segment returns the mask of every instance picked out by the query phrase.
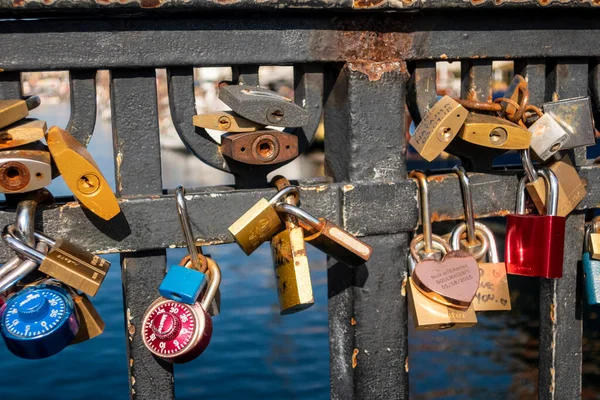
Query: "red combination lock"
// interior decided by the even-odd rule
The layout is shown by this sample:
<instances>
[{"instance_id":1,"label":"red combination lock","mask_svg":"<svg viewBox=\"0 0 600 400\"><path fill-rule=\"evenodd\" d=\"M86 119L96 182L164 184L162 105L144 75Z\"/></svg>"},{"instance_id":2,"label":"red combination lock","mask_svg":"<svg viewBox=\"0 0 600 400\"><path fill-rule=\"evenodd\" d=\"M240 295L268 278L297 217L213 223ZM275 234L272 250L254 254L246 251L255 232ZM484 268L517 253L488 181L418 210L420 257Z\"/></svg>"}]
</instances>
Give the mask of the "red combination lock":
<instances>
[{"instance_id":1,"label":"red combination lock","mask_svg":"<svg viewBox=\"0 0 600 400\"><path fill-rule=\"evenodd\" d=\"M558 208L558 181L554 173L548 169L542 169L537 172L546 181L547 193L546 203L547 207L547 215L537 215L525 214L525 186L529 179L525 175L521 180L518 188L516 214L507 215L505 247L505 260L508 273L527 276L547 278L562 278L566 217L561 217L556 215Z\"/></svg>"}]
</instances>

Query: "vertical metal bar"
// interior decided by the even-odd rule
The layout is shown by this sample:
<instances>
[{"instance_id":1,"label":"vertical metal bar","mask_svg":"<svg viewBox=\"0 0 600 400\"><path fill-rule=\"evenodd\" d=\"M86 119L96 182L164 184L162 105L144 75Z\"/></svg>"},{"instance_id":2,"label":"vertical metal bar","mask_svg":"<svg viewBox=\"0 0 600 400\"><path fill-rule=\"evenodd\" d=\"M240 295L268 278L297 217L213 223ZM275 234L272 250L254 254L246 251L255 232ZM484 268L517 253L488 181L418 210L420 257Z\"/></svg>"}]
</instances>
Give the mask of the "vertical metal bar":
<instances>
[{"instance_id":1,"label":"vertical metal bar","mask_svg":"<svg viewBox=\"0 0 600 400\"><path fill-rule=\"evenodd\" d=\"M137 70L111 70L111 101L117 192L119 196L150 195L162 195L161 165L155 69L139 69ZM172 365L161 365L142 344L142 317L147 307L157 295L157 288L162 280L166 269L166 250L157 250L125 254L121 254L126 333L128 339L127 346L128 363L130 376L130 397L138 399L167 400L174 399L174 387Z\"/></svg>"},{"instance_id":2,"label":"vertical metal bar","mask_svg":"<svg viewBox=\"0 0 600 400\"><path fill-rule=\"evenodd\" d=\"M20 77L20 72L14 72L0 72L0 99L14 99L19 98L22 94L22 89Z\"/></svg>"},{"instance_id":3,"label":"vertical metal bar","mask_svg":"<svg viewBox=\"0 0 600 400\"><path fill-rule=\"evenodd\" d=\"M71 111L70 118L67 129L74 137L87 147L92 136L96 121L96 113L97 109L96 100L96 70L75 70L70 72L70 95Z\"/></svg>"},{"instance_id":4,"label":"vertical metal bar","mask_svg":"<svg viewBox=\"0 0 600 400\"><path fill-rule=\"evenodd\" d=\"M259 65L249 64L251 65L236 65L232 66L232 78L234 82L238 82L236 83L242 85L259 86Z\"/></svg>"},{"instance_id":5,"label":"vertical metal bar","mask_svg":"<svg viewBox=\"0 0 600 400\"><path fill-rule=\"evenodd\" d=\"M538 391L540 400L551 399L575 399L581 397L582 351L582 334L581 299L578 293L578 285L581 275L579 264L581 258L584 228L584 214L574 213L567 218L563 272L562 279L542 279L540 286L540 325L539 374ZM547 84L546 101L558 96L564 98L587 95L587 62L566 60L552 67Z\"/></svg>"},{"instance_id":6,"label":"vertical metal bar","mask_svg":"<svg viewBox=\"0 0 600 400\"><path fill-rule=\"evenodd\" d=\"M437 74L435 61L417 61L412 65L410 78L408 84L408 107L415 126L419 124L421 120L433 106L437 101Z\"/></svg>"},{"instance_id":7,"label":"vertical metal bar","mask_svg":"<svg viewBox=\"0 0 600 400\"><path fill-rule=\"evenodd\" d=\"M545 96L546 72L546 63L544 59L538 59L525 59L515 60L514 65L514 73L522 75L528 83L529 95L529 103L539 107L541 107L544 101Z\"/></svg>"},{"instance_id":8,"label":"vertical metal bar","mask_svg":"<svg viewBox=\"0 0 600 400\"><path fill-rule=\"evenodd\" d=\"M353 269L338 263L331 263L328 275L329 295L331 378L331 398L348 400L381 398L390 399L408 399L407 308L406 297L402 294L402 283L406 276L405 258L408 248L408 234L370 236L364 239L373 247L373 258L363 266ZM406 178L404 122L406 70L402 63L352 63L341 66L329 66L326 85L331 88L325 107L325 152L327 172L337 181L356 181L361 180L391 182Z\"/></svg>"}]
</instances>

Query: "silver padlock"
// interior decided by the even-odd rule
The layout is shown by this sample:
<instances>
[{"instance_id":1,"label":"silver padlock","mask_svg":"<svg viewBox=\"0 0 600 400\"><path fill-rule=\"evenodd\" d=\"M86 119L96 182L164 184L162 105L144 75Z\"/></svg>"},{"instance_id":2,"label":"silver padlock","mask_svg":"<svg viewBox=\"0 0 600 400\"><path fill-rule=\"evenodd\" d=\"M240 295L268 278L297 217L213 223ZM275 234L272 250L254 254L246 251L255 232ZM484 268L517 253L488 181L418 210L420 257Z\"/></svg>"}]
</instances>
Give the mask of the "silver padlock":
<instances>
[{"instance_id":1,"label":"silver padlock","mask_svg":"<svg viewBox=\"0 0 600 400\"><path fill-rule=\"evenodd\" d=\"M50 184L52 180L51 156L49 152L44 150L30 150L20 149L0 152L0 193L24 193L44 188Z\"/></svg>"},{"instance_id":2,"label":"silver padlock","mask_svg":"<svg viewBox=\"0 0 600 400\"><path fill-rule=\"evenodd\" d=\"M562 147L562 149L568 149L586 146L590 146L595 144L595 131L590 98L587 96L560 100L542 104L544 112L552 117L566 130L569 135L569 139Z\"/></svg>"},{"instance_id":3,"label":"silver padlock","mask_svg":"<svg viewBox=\"0 0 600 400\"><path fill-rule=\"evenodd\" d=\"M562 148L562 147L569 139L569 133L549 114L543 114L539 119L528 128L532 135L530 146L531 148L540 159L545 161Z\"/></svg>"}]
</instances>

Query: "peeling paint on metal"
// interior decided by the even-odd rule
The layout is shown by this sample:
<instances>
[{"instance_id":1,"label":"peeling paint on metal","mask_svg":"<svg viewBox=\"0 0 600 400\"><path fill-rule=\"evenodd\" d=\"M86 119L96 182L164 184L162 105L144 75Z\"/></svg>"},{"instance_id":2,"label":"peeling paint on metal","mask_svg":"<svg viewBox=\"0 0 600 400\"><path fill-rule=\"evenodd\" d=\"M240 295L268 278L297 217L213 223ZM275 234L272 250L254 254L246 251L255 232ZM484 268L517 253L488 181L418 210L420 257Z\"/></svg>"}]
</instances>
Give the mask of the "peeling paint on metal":
<instances>
[{"instance_id":1,"label":"peeling paint on metal","mask_svg":"<svg viewBox=\"0 0 600 400\"><path fill-rule=\"evenodd\" d=\"M405 362L405 370L408 374L409 370L409 358L407 355Z\"/></svg>"},{"instance_id":2,"label":"peeling paint on metal","mask_svg":"<svg viewBox=\"0 0 600 400\"><path fill-rule=\"evenodd\" d=\"M359 353L359 350L355 348L353 352L352 359L352 368L355 369L358 364L357 357Z\"/></svg>"},{"instance_id":3,"label":"peeling paint on metal","mask_svg":"<svg viewBox=\"0 0 600 400\"><path fill-rule=\"evenodd\" d=\"M356 9L363 9L376 8L381 7L381 6L386 4L386 0L354 0L353 3L353 8Z\"/></svg>"},{"instance_id":4,"label":"peeling paint on metal","mask_svg":"<svg viewBox=\"0 0 600 400\"><path fill-rule=\"evenodd\" d=\"M357 71L362 73L368 76L369 81L376 81L380 80L385 73L401 69L402 63L400 62L394 61L392 62L365 62L357 63L353 62L348 64L349 68L353 71Z\"/></svg>"},{"instance_id":5,"label":"peeling paint on metal","mask_svg":"<svg viewBox=\"0 0 600 400\"><path fill-rule=\"evenodd\" d=\"M347 192L353 190L355 188L354 185L350 184L347 184L342 187L343 192Z\"/></svg>"},{"instance_id":6,"label":"peeling paint on metal","mask_svg":"<svg viewBox=\"0 0 600 400\"><path fill-rule=\"evenodd\" d=\"M351 325L354 326L357 324L357 323L354 317L352 317L351 320Z\"/></svg>"}]
</instances>

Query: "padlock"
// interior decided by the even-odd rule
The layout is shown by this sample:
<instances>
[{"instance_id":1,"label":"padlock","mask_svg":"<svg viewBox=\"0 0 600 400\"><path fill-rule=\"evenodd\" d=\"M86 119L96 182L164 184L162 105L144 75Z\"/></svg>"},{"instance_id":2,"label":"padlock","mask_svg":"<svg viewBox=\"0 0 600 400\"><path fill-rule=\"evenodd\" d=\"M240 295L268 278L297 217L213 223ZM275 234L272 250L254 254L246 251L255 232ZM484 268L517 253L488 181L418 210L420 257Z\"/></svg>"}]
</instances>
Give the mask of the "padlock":
<instances>
[{"instance_id":1,"label":"padlock","mask_svg":"<svg viewBox=\"0 0 600 400\"><path fill-rule=\"evenodd\" d=\"M260 130L260 131L241 133L226 133L221 136L221 153L225 156L239 162L252 165L267 165L283 163L298 156L298 137L292 134L287 133L275 130Z\"/></svg>"},{"instance_id":2,"label":"padlock","mask_svg":"<svg viewBox=\"0 0 600 400\"><path fill-rule=\"evenodd\" d=\"M190 361L200 355L206 348L210 341L212 333L212 319L206 311L212 302L220 284L221 276L219 268L213 259L207 258L209 284L205 295L200 302L193 305L178 302L164 298L158 298L147 310L143 318L143 330L142 334L143 342L150 352L168 362L173 363L184 363Z\"/></svg>"},{"instance_id":3,"label":"padlock","mask_svg":"<svg viewBox=\"0 0 600 400\"><path fill-rule=\"evenodd\" d=\"M235 241L239 245L246 255L250 255L263 243L271 239L274 235L282 230L284 226L282 221L273 206L279 201L293 192L298 197L298 188L295 186L290 186L280 191L269 200L261 199L251 208L232 224L227 230L233 235Z\"/></svg>"},{"instance_id":4,"label":"padlock","mask_svg":"<svg viewBox=\"0 0 600 400\"><path fill-rule=\"evenodd\" d=\"M406 288L409 306L411 310L415 329L420 330L438 330L456 328L465 328L474 326L477 322L476 314L472 306L464 310L459 309L441 304L425 296L416 286L413 280L412 276L408 275L406 282ZM436 235L432 235L432 250L438 251L444 254L451 250L448 245L443 239ZM421 259L414 259L410 251L407 256L409 273L412 274L416 264ZM417 241L415 249L418 255L423 249L425 241Z\"/></svg>"},{"instance_id":5,"label":"padlock","mask_svg":"<svg viewBox=\"0 0 600 400\"><path fill-rule=\"evenodd\" d=\"M449 96L445 96L432 107L419 124L409 142L413 147L422 157L428 161L432 161L441 154L459 132L468 115L468 111Z\"/></svg>"},{"instance_id":6,"label":"padlock","mask_svg":"<svg viewBox=\"0 0 600 400\"><path fill-rule=\"evenodd\" d=\"M69 291L73 300L79 323L79 329L71 344L77 344L86 341L102 334L105 328L105 324L98 312L89 299L84 293L78 293L74 290L69 290Z\"/></svg>"},{"instance_id":7,"label":"padlock","mask_svg":"<svg viewBox=\"0 0 600 400\"><path fill-rule=\"evenodd\" d=\"M577 207L578 204L585 198L587 191L584 183L574 167L568 154L565 154L561 159L553 162L549 168L556 176L559 184L558 197L558 216L566 216ZM533 167L527 156L522 153L522 158L525 169L528 173L528 177L530 181L526 186L527 191L540 215L546 212L545 200L546 202L546 186L544 180L537 176ZM531 180L533 176L533 184Z\"/></svg>"},{"instance_id":8,"label":"padlock","mask_svg":"<svg viewBox=\"0 0 600 400\"><path fill-rule=\"evenodd\" d=\"M305 235L304 240L323 252L340 262L353 267L360 266L368 261L372 253L372 247L365 243L335 224L328 220L323 218L317 218L303 210L293 205L280 202L276 204L275 208L277 212L283 213L297 217L299 225L305 230Z\"/></svg>"},{"instance_id":9,"label":"padlock","mask_svg":"<svg viewBox=\"0 0 600 400\"><path fill-rule=\"evenodd\" d=\"M218 289L216 294L208 310L209 315L212 317L216 316L220 314L220 289ZM194 268L191 261L191 257L188 253L187 255L183 257L179 264L179 266L187 268ZM204 255L198 254L198 258L201 262L203 266L202 272L203 270L205 274L208 270L208 265L207 261L208 255ZM202 285L199 297L200 296L203 296L208 287L207 283L207 279L204 279Z\"/></svg>"},{"instance_id":10,"label":"padlock","mask_svg":"<svg viewBox=\"0 0 600 400\"><path fill-rule=\"evenodd\" d=\"M91 155L86 148L66 131L54 126L47 131L47 143L54 162L64 179L67 185L77 199L87 208L104 220L109 220L120 213L119 205L113 192Z\"/></svg>"},{"instance_id":11,"label":"padlock","mask_svg":"<svg viewBox=\"0 0 600 400\"><path fill-rule=\"evenodd\" d=\"M51 356L61 351L73 341L79 329L79 323L74 303L67 290L62 287L55 285L44 284L26 288L9 298L1 313L1 334L9 350L14 354L22 358L31 359L39 359Z\"/></svg>"},{"instance_id":12,"label":"padlock","mask_svg":"<svg viewBox=\"0 0 600 400\"><path fill-rule=\"evenodd\" d=\"M309 121L309 115L307 111L287 98L267 89L258 86L240 85L222 85L219 90L219 99L232 109L236 113L243 117L256 123L267 126L290 127L298 127L305 126Z\"/></svg>"},{"instance_id":13,"label":"padlock","mask_svg":"<svg viewBox=\"0 0 600 400\"><path fill-rule=\"evenodd\" d=\"M549 183L548 194L546 202L548 215L535 215L525 214L525 184L528 179L526 175L521 179L518 187L516 213L507 215L505 245L505 261L508 273L528 276L548 278L558 278L562 277L566 217L556 216L558 201L558 182L553 172L548 169L536 171Z\"/></svg>"},{"instance_id":14,"label":"padlock","mask_svg":"<svg viewBox=\"0 0 600 400\"><path fill-rule=\"evenodd\" d=\"M297 218L288 214L284 218L286 228L271 239L271 249L277 283L278 295L281 315L287 315L307 309L314 304L314 299L310 271L304 239L304 231L298 224ZM272 183L280 190L290 185L288 180L281 176L277 176L272 179ZM284 199L287 204L296 205L299 201L291 194Z\"/></svg>"},{"instance_id":15,"label":"padlock","mask_svg":"<svg viewBox=\"0 0 600 400\"><path fill-rule=\"evenodd\" d=\"M54 240L38 231L34 232L36 239L47 243L50 247L48 254L44 255L14 237L14 226L6 225L1 235L6 244L18 253L40 264L39 271L91 296L96 294L110 267L110 263L106 260L83 249L63 239Z\"/></svg>"},{"instance_id":16,"label":"padlock","mask_svg":"<svg viewBox=\"0 0 600 400\"><path fill-rule=\"evenodd\" d=\"M0 150L4 150L20 146L37 141L45 139L46 127L46 122L44 121L33 119L25 119L2 129L0 129Z\"/></svg>"},{"instance_id":17,"label":"padlock","mask_svg":"<svg viewBox=\"0 0 600 400\"><path fill-rule=\"evenodd\" d=\"M600 261L592 257L591 250L591 236L593 233L598 234L594 227L594 222L586 227L585 232L582 259L582 265L584 280L587 301L588 305L595 307L600 306Z\"/></svg>"},{"instance_id":18,"label":"padlock","mask_svg":"<svg viewBox=\"0 0 600 400\"><path fill-rule=\"evenodd\" d=\"M29 116L29 111L39 106L40 102L40 98L37 96L29 96L22 99L4 100L0 100L0 128L3 128Z\"/></svg>"},{"instance_id":19,"label":"padlock","mask_svg":"<svg viewBox=\"0 0 600 400\"><path fill-rule=\"evenodd\" d=\"M503 96L517 104L512 104L507 101L501 101L502 111L500 112L500 116L516 124L522 117L527 105L528 105L529 97L528 83L520 74L515 74Z\"/></svg>"},{"instance_id":20,"label":"padlock","mask_svg":"<svg viewBox=\"0 0 600 400\"><path fill-rule=\"evenodd\" d=\"M217 112L195 115L193 118L193 125L201 128L217 130L237 133L246 132L252 132L264 129L265 125L259 124L244 118L231 111L215 111Z\"/></svg>"},{"instance_id":21,"label":"padlock","mask_svg":"<svg viewBox=\"0 0 600 400\"><path fill-rule=\"evenodd\" d=\"M589 239L589 250L591 253L591 258L598 260L600 260L600 217L595 217L592 221L592 227Z\"/></svg>"},{"instance_id":22,"label":"padlock","mask_svg":"<svg viewBox=\"0 0 600 400\"><path fill-rule=\"evenodd\" d=\"M568 132L569 138L565 144L563 144L562 149L568 149L586 146L591 146L595 144L595 130L590 97L579 97L554 101L543 104L543 110L553 118Z\"/></svg>"},{"instance_id":23,"label":"padlock","mask_svg":"<svg viewBox=\"0 0 600 400\"><path fill-rule=\"evenodd\" d=\"M23 148L19 147L10 150L0 151L0 193L24 193L44 188L50 184L52 180L52 175L51 156L48 151L42 150Z\"/></svg>"},{"instance_id":24,"label":"padlock","mask_svg":"<svg viewBox=\"0 0 600 400\"><path fill-rule=\"evenodd\" d=\"M499 261L496 243L493 233L486 225L476 221L475 228L477 232L482 232L488 245L488 258L487 262L479 262L479 286L476 294L473 300L473 306L476 311L506 311L511 310L511 306L510 293L508 285L506 267L505 263ZM451 247L454 249L460 249L460 236L467 231L467 224L461 223L454 228L451 235Z\"/></svg>"},{"instance_id":25,"label":"padlock","mask_svg":"<svg viewBox=\"0 0 600 400\"><path fill-rule=\"evenodd\" d=\"M475 113L470 112L461 129L458 134L460 138L466 141L477 145L494 148L509 150L516 150L529 148L531 141L531 133L522 127L505 119L499 118L494 116Z\"/></svg>"},{"instance_id":26,"label":"padlock","mask_svg":"<svg viewBox=\"0 0 600 400\"><path fill-rule=\"evenodd\" d=\"M557 121L549 114L543 114L527 129L532 133L530 147L541 160L545 161L562 148L562 147L569 139L569 135Z\"/></svg>"}]
</instances>

